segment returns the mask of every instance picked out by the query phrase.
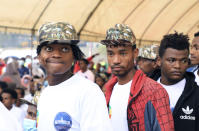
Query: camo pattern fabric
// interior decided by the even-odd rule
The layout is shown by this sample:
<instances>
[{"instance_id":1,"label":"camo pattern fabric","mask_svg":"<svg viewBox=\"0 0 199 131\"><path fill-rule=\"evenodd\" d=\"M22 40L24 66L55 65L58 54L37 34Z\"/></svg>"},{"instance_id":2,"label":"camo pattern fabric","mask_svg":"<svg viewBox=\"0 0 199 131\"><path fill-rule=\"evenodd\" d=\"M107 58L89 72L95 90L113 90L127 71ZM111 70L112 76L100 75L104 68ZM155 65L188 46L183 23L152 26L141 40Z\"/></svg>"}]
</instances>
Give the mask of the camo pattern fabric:
<instances>
[{"instance_id":1,"label":"camo pattern fabric","mask_svg":"<svg viewBox=\"0 0 199 131\"><path fill-rule=\"evenodd\" d=\"M101 42L106 45L108 41L114 40L112 41L123 40L130 42L132 45L136 45L135 44L136 39L134 34L130 27L126 25L122 24L116 24L114 28L111 28L107 30L106 36L106 40L102 40Z\"/></svg>"},{"instance_id":2,"label":"camo pattern fabric","mask_svg":"<svg viewBox=\"0 0 199 131\"><path fill-rule=\"evenodd\" d=\"M69 23L59 22L51 22L47 23L41 26L39 30L39 42L41 43L45 41L62 40L77 40L77 36L75 28L70 24Z\"/></svg>"},{"instance_id":3,"label":"camo pattern fabric","mask_svg":"<svg viewBox=\"0 0 199 131\"><path fill-rule=\"evenodd\" d=\"M155 60L156 59L158 55L158 51L159 47L158 45L152 45L148 46L144 46L144 47L139 49L139 54L137 55L143 58Z\"/></svg>"}]
</instances>

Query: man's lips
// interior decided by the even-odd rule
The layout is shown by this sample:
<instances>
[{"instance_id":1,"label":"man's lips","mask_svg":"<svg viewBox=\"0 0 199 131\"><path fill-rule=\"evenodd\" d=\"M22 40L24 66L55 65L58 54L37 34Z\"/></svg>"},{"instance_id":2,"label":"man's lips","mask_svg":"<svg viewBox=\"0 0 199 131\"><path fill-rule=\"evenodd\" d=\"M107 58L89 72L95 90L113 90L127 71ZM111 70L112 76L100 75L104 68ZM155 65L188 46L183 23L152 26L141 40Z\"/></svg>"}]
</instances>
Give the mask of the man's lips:
<instances>
[{"instance_id":1,"label":"man's lips","mask_svg":"<svg viewBox=\"0 0 199 131\"><path fill-rule=\"evenodd\" d=\"M193 56L190 57L191 60L194 60L198 57Z\"/></svg>"},{"instance_id":2,"label":"man's lips","mask_svg":"<svg viewBox=\"0 0 199 131\"><path fill-rule=\"evenodd\" d=\"M178 76L182 74L181 72L175 71L176 72L171 72L172 75L177 75Z\"/></svg>"},{"instance_id":3,"label":"man's lips","mask_svg":"<svg viewBox=\"0 0 199 131\"><path fill-rule=\"evenodd\" d=\"M47 60L47 63L54 64L63 64L63 62L61 61Z\"/></svg>"},{"instance_id":4,"label":"man's lips","mask_svg":"<svg viewBox=\"0 0 199 131\"><path fill-rule=\"evenodd\" d=\"M110 69L117 71L118 70L124 69L123 68L119 66L115 66Z\"/></svg>"}]
</instances>

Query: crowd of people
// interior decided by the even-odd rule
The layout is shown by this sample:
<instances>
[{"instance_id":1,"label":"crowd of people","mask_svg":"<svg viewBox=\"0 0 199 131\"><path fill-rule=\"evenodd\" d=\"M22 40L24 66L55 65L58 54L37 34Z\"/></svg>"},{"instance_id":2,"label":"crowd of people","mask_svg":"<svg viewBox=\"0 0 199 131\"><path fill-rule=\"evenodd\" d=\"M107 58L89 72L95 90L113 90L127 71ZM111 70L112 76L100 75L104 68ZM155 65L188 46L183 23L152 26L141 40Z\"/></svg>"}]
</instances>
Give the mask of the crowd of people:
<instances>
[{"instance_id":1,"label":"crowd of people","mask_svg":"<svg viewBox=\"0 0 199 131\"><path fill-rule=\"evenodd\" d=\"M37 56L33 58L30 56L24 56L23 58L9 57L5 59L0 59L0 124L0 131L78 131L149 131L174 131L198 131L199 129L199 39L199 32L194 34L196 35L190 45L188 36L177 32L163 36L159 46L154 44L144 46L138 49L136 45L136 37L131 28L123 24L116 24L115 27L107 29L106 39L99 41L106 47L108 64L94 63L94 59L101 54L97 53L89 57L85 57L78 45L79 41L74 27L71 24L62 22L50 22L42 26L39 30L39 44L37 47Z\"/></svg>"}]
</instances>

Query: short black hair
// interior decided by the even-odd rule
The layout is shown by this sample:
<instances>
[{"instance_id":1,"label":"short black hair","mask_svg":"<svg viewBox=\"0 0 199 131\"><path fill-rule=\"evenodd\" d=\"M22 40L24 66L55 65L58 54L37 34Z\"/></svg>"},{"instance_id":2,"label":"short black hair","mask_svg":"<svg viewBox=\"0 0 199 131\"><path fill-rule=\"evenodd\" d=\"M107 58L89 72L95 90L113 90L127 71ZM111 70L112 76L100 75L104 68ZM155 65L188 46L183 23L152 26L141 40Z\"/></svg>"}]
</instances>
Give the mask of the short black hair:
<instances>
[{"instance_id":1,"label":"short black hair","mask_svg":"<svg viewBox=\"0 0 199 131\"><path fill-rule=\"evenodd\" d=\"M17 99L17 94L15 90L11 88L7 88L3 90L1 94L2 96L3 93L7 93L10 94L13 99Z\"/></svg>"},{"instance_id":2,"label":"short black hair","mask_svg":"<svg viewBox=\"0 0 199 131\"><path fill-rule=\"evenodd\" d=\"M187 35L183 35L183 33L179 33L175 32L176 33L172 34L165 35L161 41L159 49L159 56L162 57L163 57L164 54L166 49L168 48L172 48L178 50L183 50L187 49L189 52L189 45L190 45L189 41L189 37Z\"/></svg>"},{"instance_id":3,"label":"short black hair","mask_svg":"<svg viewBox=\"0 0 199 131\"><path fill-rule=\"evenodd\" d=\"M2 90L8 87L8 84L6 82L2 81L0 81L0 87Z\"/></svg>"},{"instance_id":4,"label":"short black hair","mask_svg":"<svg viewBox=\"0 0 199 131\"><path fill-rule=\"evenodd\" d=\"M196 32L194 35L194 37L198 37L199 36L199 32Z\"/></svg>"},{"instance_id":5,"label":"short black hair","mask_svg":"<svg viewBox=\"0 0 199 131\"><path fill-rule=\"evenodd\" d=\"M17 87L16 86L15 90L20 90L21 92L22 97L26 96L25 95L25 92L23 88Z\"/></svg>"},{"instance_id":6,"label":"short black hair","mask_svg":"<svg viewBox=\"0 0 199 131\"><path fill-rule=\"evenodd\" d=\"M79 46L78 46L75 44L68 44L71 46L73 54L75 60L80 60L85 56L83 52L80 50ZM37 46L37 55L39 55L41 51L42 47L48 45L48 42L45 42ZM50 44L54 44L57 42L55 41L56 42L52 43Z\"/></svg>"},{"instance_id":7,"label":"short black hair","mask_svg":"<svg viewBox=\"0 0 199 131\"><path fill-rule=\"evenodd\" d=\"M89 61L87 59L83 58L79 61L83 61L87 66L89 63Z\"/></svg>"}]
</instances>

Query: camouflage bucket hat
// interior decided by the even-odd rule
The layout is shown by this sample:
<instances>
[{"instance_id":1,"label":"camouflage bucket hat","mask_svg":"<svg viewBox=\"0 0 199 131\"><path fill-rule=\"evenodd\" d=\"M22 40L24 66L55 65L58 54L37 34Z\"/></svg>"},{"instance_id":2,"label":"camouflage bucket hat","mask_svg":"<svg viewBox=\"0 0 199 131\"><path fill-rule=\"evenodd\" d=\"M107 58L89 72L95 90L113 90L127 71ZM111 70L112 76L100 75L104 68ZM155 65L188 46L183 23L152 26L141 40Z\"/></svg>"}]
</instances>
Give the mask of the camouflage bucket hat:
<instances>
[{"instance_id":1,"label":"camouflage bucket hat","mask_svg":"<svg viewBox=\"0 0 199 131\"><path fill-rule=\"evenodd\" d=\"M144 46L144 47L139 49L139 53L138 56L144 58L154 60L157 58L158 54L159 46L157 45L152 45L148 46Z\"/></svg>"},{"instance_id":2,"label":"camouflage bucket hat","mask_svg":"<svg viewBox=\"0 0 199 131\"><path fill-rule=\"evenodd\" d=\"M72 44L76 44L80 41L77 38L77 34L75 28L70 24L62 22L49 22L51 23L47 23L41 26L38 33L39 33L39 43L41 44L45 42L48 42L48 44L55 42L55 41L59 43L67 43Z\"/></svg>"},{"instance_id":3,"label":"camouflage bucket hat","mask_svg":"<svg viewBox=\"0 0 199 131\"><path fill-rule=\"evenodd\" d=\"M112 41L127 41L131 43L131 45L135 45L136 39L134 34L130 27L126 26L128 25L120 24L116 24L114 28L112 28L108 29L106 35L106 39L101 41L102 44L105 45L110 45L115 43Z\"/></svg>"}]
</instances>

